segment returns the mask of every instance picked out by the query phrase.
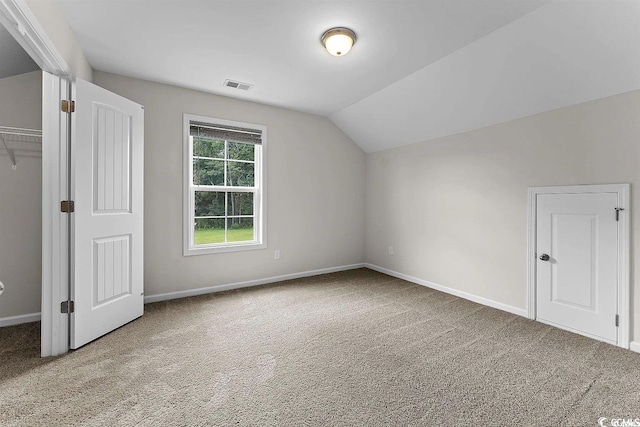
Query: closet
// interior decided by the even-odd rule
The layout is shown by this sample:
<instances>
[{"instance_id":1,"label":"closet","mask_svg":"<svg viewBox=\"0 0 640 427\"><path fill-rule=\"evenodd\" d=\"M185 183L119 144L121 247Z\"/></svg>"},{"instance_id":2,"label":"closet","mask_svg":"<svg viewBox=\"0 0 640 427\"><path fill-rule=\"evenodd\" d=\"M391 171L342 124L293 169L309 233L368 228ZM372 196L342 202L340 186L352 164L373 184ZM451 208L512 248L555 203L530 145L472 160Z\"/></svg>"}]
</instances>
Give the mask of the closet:
<instances>
[{"instance_id":1,"label":"closet","mask_svg":"<svg viewBox=\"0 0 640 427\"><path fill-rule=\"evenodd\" d=\"M41 308L42 268L42 87L42 71L33 71L0 79L0 280L3 288L0 294L0 327L20 323L39 320Z\"/></svg>"}]
</instances>

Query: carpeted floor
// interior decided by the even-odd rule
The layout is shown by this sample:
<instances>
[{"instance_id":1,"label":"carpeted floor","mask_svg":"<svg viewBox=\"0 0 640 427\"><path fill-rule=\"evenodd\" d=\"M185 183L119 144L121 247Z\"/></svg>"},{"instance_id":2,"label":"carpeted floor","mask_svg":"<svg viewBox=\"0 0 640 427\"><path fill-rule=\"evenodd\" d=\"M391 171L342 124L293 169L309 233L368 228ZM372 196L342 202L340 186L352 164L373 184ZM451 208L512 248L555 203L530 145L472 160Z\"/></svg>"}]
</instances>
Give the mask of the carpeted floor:
<instances>
[{"instance_id":1,"label":"carpeted floor","mask_svg":"<svg viewBox=\"0 0 640 427\"><path fill-rule=\"evenodd\" d=\"M35 323L0 329L0 426L52 426L65 425L108 426L217 426L234 425L331 426L384 425L449 426L598 426L598 418L640 418L640 355L365 269L360 269L270 285L148 305L142 318L74 352L58 358L39 359L39 325Z\"/></svg>"}]
</instances>

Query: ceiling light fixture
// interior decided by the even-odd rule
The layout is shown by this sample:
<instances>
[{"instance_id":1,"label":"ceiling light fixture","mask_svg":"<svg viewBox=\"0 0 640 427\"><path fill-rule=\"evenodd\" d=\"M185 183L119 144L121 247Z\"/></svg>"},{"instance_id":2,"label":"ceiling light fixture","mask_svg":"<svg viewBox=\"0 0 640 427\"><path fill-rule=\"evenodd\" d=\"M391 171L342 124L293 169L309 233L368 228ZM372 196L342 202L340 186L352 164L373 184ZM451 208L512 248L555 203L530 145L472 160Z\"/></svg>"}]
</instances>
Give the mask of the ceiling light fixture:
<instances>
[{"instance_id":1,"label":"ceiling light fixture","mask_svg":"<svg viewBox=\"0 0 640 427\"><path fill-rule=\"evenodd\" d=\"M344 56L349 52L356 41L356 34L350 29L342 27L336 27L328 30L322 35L321 40L322 44L331 55L336 56Z\"/></svg>"}]
</instances>

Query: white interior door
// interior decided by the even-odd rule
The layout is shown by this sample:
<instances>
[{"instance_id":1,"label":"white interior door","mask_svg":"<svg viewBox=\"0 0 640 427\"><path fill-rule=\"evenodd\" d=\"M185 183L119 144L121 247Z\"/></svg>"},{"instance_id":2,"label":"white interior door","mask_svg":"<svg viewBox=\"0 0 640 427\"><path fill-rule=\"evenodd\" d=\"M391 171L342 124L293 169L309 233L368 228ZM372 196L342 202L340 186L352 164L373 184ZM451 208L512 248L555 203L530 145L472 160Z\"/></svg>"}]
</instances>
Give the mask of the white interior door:
<instances>
[{"instance_id":1,"label":"white interior door","mask_svg":"<svg viewBox=\"0 0 640 427\"><path fill-rule=\"evenodd\" d=\"M618 224L616 210L618 206L617 193L583 193L579 194L541 194L537 196L536 241L536 280L537 284L536 301L536 315L538 320L610 343L617 344L617 326L616 316L618 312Z\"/></svg>"},{"instance_id":2,"label":"white interior door","mask_svg":"<svg viewBox=\"0 0 640 427\"><path fill-rule=\"evenodd\" d=\"M143 126L144 114L142 106L78 78L75 87L75 109L72 139L72 195L75 205L72 229L73 255L72 298L75 307L70 320L70 346L75 349L143 315Z\"/></svg>"}]
</instances>

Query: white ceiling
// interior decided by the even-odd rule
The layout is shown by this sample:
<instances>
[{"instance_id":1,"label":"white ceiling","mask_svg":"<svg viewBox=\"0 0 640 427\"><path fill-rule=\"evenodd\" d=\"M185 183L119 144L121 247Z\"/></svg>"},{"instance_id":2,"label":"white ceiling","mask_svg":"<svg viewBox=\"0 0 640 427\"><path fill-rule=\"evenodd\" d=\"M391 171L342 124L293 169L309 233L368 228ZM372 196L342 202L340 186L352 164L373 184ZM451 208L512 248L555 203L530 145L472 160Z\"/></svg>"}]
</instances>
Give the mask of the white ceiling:
<instances>
[{"instance_id":1,"label":"white ceiling","mask_svg":"<svg viewBox=\"0 0 640 427\"><path fill-rule=\"evenodd\" d=\"M95 69L328 116L367 152L375 151L472 129L616 93L640 88L638 55L640 19L640 1L629 1L423 0L359 0L341 1L319 0L204 1L186 0L58 0L88 59ZM335 58L324 51L319 41L322 32L333 26L348 26L358 34L358 41L349 56ZM255 85L248 93L222 86L227 78Z\"/></svg>"},{"instance_id":2,"label":"white ceiling","mask_svg":"<svg viewBox=\"0 0 640 427\"><path fill-rule=\"evenodd\" d=\"M329 117L368 153L458 133L612 95L640 89L640 1L567 1L548 4L514 22L348 107Z\"/></svg>"},{"instance_id":3,"label":"white ceiling","mask_svg":"<svg viewBox=\"0 0 640 427\"><path fill-rule=\"evenodd\" d=\"M8 77L32 71L38 70L39 67L15 40L11 34L0 24L0 78Z\"/></svg>"},{"instance_id":4,"label":"white ceiling","mask_svg":"<svg viewBox=\"0 0 640 427\"><path fill-rule=\"evenodd\" d=\"M238 0L228 1L60 0L62 10L92 66L99 70L136 77L323 115L334 113L416 71L529 12L542 5L540 1L493 0L389 1L266 0L254 1ZM331 57L320 44L321 33L334 26L348 26L358 34L358 41L351 53L343 58ZM248 93L223 87L226 78L256 85Z\"/></svg>"}]
</instances>

